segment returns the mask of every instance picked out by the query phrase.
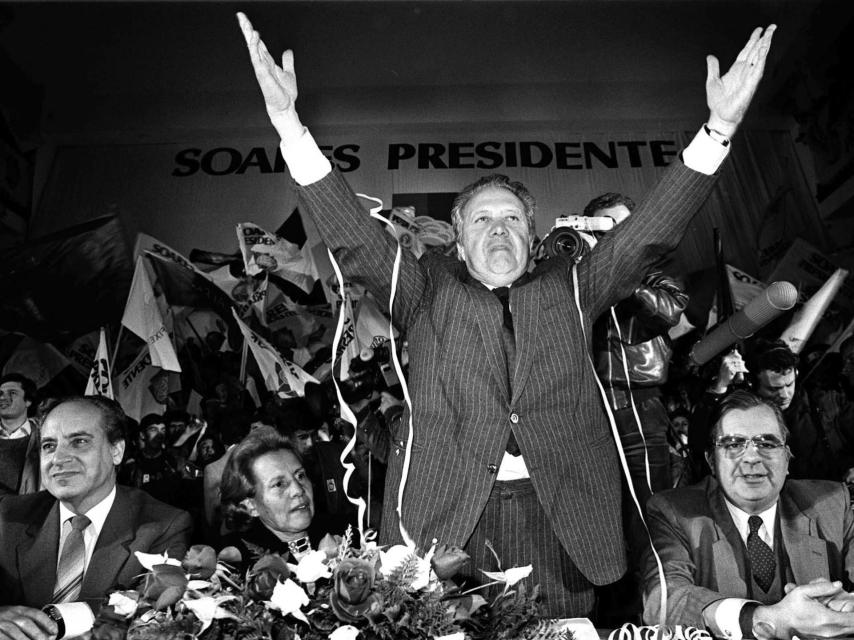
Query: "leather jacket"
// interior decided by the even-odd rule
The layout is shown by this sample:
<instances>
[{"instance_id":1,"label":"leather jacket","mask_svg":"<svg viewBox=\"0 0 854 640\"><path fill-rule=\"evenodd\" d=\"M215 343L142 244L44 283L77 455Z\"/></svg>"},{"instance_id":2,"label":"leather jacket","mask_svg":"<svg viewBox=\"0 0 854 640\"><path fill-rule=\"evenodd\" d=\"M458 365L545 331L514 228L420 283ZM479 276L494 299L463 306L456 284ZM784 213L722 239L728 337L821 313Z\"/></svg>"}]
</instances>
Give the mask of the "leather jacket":
<instances>
[{"instance_id":1,"label":"leather jacket","mask_svg":"<svg viewBox=\"0 0 854 640\"><path fill-rule=\"evenodd\" d=\"M666 382L672 349L668 330L677 324L688 302L688 297L680 283L656 269L648 273L632 295L616 305L615 310L619 321L620 335L610 313L603 314L594 325L594 360L597 372L605 387L623 390L628 388L623 366L623 349L626 355L631 389L655 388ZM618 399L614 405L622 404Z\"/></svg>"}]
</instances>

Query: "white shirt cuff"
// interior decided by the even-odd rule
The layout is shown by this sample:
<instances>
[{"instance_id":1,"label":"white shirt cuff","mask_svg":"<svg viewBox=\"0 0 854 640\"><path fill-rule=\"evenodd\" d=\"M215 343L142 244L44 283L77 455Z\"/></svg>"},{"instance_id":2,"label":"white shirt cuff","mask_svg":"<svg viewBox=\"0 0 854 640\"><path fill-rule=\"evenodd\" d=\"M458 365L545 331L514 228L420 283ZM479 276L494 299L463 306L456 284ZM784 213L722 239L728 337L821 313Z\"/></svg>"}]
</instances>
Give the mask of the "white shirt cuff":
<instances>
[{"instance_id":1,"label":"white shirt cuff","mask_svg":"<svg viewBox=\"0 0 854 640\"><path fill-rule=\"evenodd\" d=\"M715 603L717 606L714 613L713 626L716 627L712 629L713 635L731 640L742 640L742 634L739 622L739 618L742 607L747 603L754 601L740 598L726 598Z\"/></svg>"},{"instance_id":2,"label":"white shirt cuff","mask_svg":"<svg viewBox=\"0 0 854 640\"><path fill-rule=\"evenodd\" d=\"M292 177L299 185L304 186L318 181L331 172L332 168L331 164L319 148L308 129L304 128L303 135L298 140L287 145L280 145L281 152Z\"/></svg>"},{"instance_id":3,"label":"white shirt cuff","mask_svg":"<svg viewBox=\"0 0 854 640\"><path fill-rule=\"evenodd\" d=\"M728 155L731 145L725 146L711 138L702 127L682 153L682 160L688 168L706 175L713 175Z\"/></svg>"}]
</instances>

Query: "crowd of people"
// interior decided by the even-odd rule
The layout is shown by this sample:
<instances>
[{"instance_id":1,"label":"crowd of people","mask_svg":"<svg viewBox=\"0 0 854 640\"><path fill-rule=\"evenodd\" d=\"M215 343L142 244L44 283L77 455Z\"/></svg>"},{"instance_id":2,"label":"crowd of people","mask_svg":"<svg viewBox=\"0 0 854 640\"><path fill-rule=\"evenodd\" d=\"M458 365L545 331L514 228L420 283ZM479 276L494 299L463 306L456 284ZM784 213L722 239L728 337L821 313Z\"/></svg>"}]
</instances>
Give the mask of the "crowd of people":
<instances>
[{"instance_id":1,"label":"crowd of people","mask_svg":"<svg viewBox=\"0 0 854 640\"><path fill-rule=\"evenodd\" d=\"M296 560L330 534L361 524L353 498L367 503L365 528L377 532L380 545L407 541L426 549L434 539L463 547L472 559L465 586L483 582L479 571L531 564L543 617L590 617L602 627L628 621L698 626L720 636L758 638L845 634L853 631L854 517L845 483L854 481L854 337L843 342L839 353L822 354L818 344L803 361L768 330L703 368L688 366L688 340L675 344L667 337L688 303L683 286L661 263L705 200L763 74L775 26L755 30L728 72L710 55L706 91L710 118L641 204L619 193L594 198L584 214L611 217L616 224L579 263L559 255L531 264L535 199L522 184L497 174L480 179L458 194L452 212L458 256L403 254L395 282L391 281L398 245L367 214L341 175L333 170L296 113L297 88L291 51L277 64L246 17L238 14L255 74L301 201L348 280L362 284L381 301L397 290L390 317L407 341L409 406L399 383L388 384L372 351L353 363L343 393L357 424L341 419L341 408L330 382L306 384L303 398L263 392L259 408L241 377L239 360L213 347L200 356L210 382L199 416L180 406L132 422L114 401L95 396L41 401L30 379L15 373L0 380L0 638L42 638L57 632L48 604L76 600L90 602L142 571L127 548L159 553L197 542L237 546L245 559L261 548ZM345 488L342 452L356 438L348 459L356 470ZM622 473L617 449L625 452L627 474Z\"/></svg>"}]
</instances>

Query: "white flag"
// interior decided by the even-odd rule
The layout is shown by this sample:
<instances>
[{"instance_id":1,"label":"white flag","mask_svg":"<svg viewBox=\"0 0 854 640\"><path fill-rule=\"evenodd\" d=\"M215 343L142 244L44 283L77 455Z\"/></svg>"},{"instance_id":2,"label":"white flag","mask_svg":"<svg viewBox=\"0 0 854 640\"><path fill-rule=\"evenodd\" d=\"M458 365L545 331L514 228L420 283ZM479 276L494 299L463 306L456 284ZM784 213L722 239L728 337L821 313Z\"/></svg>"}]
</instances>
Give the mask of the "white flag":
<instances>
[{"instance_id":1,"label":"white flag","mask_svg":"<svg viewBox=\"0 0 854 640\"><path fill-rule=\"evenodd\" d=\"M163 384L163 377L169 374L151 365L151 356L148 349L142 348L139 354L129 366L115 378L116 398L128 416L138 421L144 416L150 413L163 413L166 409L164 388L168 393L168 379L166 385Z\"/></svg>"},{"instance_id":2,"label":"white flag","mask_svg":"<svg viewBox=\"0 0 854 640\"><path fill-rule=\"evenodd\" d=\"M241 321L234 309L233 314L237 323L255 358L264 379L265 384L270 391L279 393L281 397L289 397L304 396L304 387L306 382L318 383L318 380L293 363L281 357L278 351L267 341L253 331Z\"/></svg>"},{"instance_id":3,"label":"white flag","mask_svg":"<svg viewBox=\"0 0 854 640\"><path fill-rule=\"evenodd\" d=\"M109 363L109 359L104 328L101 326L100 333L99 345L95 355L84 395L89 396L103 396L114 400Z\"/></svg>"},{"instance_id":4,"label":"white flag","mask_svg":"<svg viewBox=\"0 0 854 640\"><path fill-rule=\"evenodd\" d=\"M247 274L253 276L266 271L274 274L297 285L306 292L310 293L318 276L316 267L307 248L301 250L297 245L266 231L253 223L239 223L237 227L237 235Z\"/></svg>"},{"instance_id":5,"label":"white flag","mask_svg":"<svg viewBox=\"0 0 854 640\"><path fill-rule=\"evenodd\" d=\"M152 364L157 367L172 371L180 372L181 370L169 333L164 322L146 271L143 257L138 257L131 287L122 320L122 324L145 341L148 345L150 351Z\"/></svg>"},{"instance_id":6,"label":"white flag","mask_svg":"<svg viewBox=\"0 0 854 640\"><path fill-rule=\"evenodd\" d=\"M355 359L359 358L361 348L358 337L356 333L356 325L353 310L353 306L349 295L344 294L343 305L344 322L341 335L336 354L336 359L340 361L340 380L344 381L350 378L349 370L351 362Z\"/></svg>"}]
</instances>

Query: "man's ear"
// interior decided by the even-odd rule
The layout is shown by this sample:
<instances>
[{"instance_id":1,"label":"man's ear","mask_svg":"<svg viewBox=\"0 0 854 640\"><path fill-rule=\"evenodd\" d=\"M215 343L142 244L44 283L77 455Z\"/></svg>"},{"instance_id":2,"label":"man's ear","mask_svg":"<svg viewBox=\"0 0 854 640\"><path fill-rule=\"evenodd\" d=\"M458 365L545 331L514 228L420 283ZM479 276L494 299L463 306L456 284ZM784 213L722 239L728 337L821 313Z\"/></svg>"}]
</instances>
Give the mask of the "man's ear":
<instances>
[{"instance_id":1,"label":"man's ear","mask_svg":"<svg viewBox=\"0 0 854 640\"><path fill-rule=\"evenodd\" d=\"M706 461L711 470L711 475L716 478L716 469L714 456L710 452L706 451L704 455Z\"/></svg>"},{"instance_id":2,"label":"man's ear","mask_svg":"<svg viewBox=\"0 0 854 640\"><path fill-rule=\"evenodd\" d=\"M257 506L254 498L248 497L240 502L240 505L245 508L248 513L251 517L257 517L258 513Z\"/></svg>"},{"instance_id":3,"label":"man's ear","mask_svg":"<svg viewBox=\"0 0 854 640\"><path fill-rule=\"evenodd\" d=\"M461 260L465 262L466 258L465 257L465 250L461 242L457 240L456 245L458 257Z\"/></svg>"}]
</instances>

